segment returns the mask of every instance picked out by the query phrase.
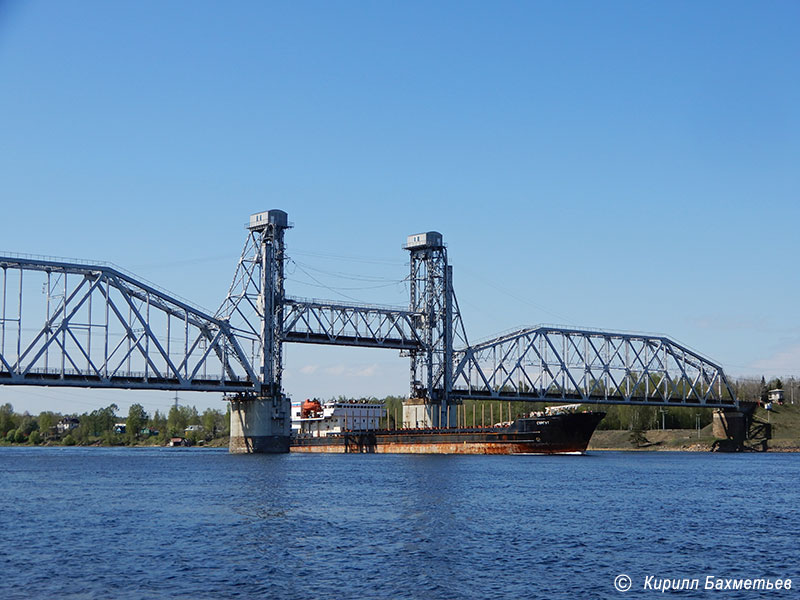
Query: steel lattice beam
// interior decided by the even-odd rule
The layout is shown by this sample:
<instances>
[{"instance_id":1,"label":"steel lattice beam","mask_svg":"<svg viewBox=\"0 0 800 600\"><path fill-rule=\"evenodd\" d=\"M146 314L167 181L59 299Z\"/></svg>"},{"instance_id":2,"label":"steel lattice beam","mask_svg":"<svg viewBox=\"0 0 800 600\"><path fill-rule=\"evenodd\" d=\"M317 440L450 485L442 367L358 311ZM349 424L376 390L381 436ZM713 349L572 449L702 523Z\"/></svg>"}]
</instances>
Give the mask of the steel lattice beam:
<instances>
[{"instance_id":1,"label":"steel lattice beam","mask_svg":"<svg viewBox=\"0 0 800 600\"><path fill-rule=\"evenodd\" d=\"M284 211L275 210L251 216L248 237L227 296L215 317L112 266L0 255L0 384L101 387L238 392L282 398L282 343L291 342L397 349L410 355L412 393L443 406L458 398L498 398L537 401L567 400L593 403L723 407L739 405L721 367L693 351L665 337L545 326L522 330L482 343L469 346L453 289L446 249L438 231L410 236L405 247L410 251L409 310L285 297L284 288L284 231L291 226ZM453 350L457 338L464 348Z\"/></svg>"},{"instance_id":2,"label":"steel lattice beam","mask_svg":"<svg viewBox=\"0 0 800 600\"><path fill-rule=\"evenodd\" d=\"M1 384L244 392L258 390L258 380L228 324L109 265L94 265L4 256L0 258L2 295L0 299L0 380Z\"/></svg>"},{"instance_id":3,"label":"steel lattice beam","mask_svg":"<svg viewBox=\"0 0 800 600\"><path fill-rule=\"evenodd\" d=\"M287 342L311 343L409 350L419 349L422 345L415 323L421 319L422 315L414 312L386 307L349 305L322 301L287 298L284 304L284 319L282 339Z\"/></svg>"},{"instance_id":4,"label":"steel lattice beam","mask_svg":"<svg viewBox=\"0 0 800 600\"><path fill-rule=\"evenodd\" d=\"M497 398L536 401L570 400L589 403L682 406L726 407L737 406L736 397L721 367L687 348L664 337L541 326L522 330L456 351L453 396L464 398Z\"/></svg>"}]
</instances>

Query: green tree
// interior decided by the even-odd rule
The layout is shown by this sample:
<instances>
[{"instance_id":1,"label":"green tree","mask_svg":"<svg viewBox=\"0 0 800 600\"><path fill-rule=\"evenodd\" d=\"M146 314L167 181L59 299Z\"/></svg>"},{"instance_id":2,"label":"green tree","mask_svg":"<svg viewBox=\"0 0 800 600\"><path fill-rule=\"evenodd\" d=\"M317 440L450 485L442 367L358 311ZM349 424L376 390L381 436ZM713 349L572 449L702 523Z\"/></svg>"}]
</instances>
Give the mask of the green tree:
<instances>
[{"instance_id":1,"label":"green tree","mask_svg":"<svg viewBox=\"0 0 800 600\"><path fill-rule=\"evenodd\" d=\"M204 411L201 417L203 429L207 440L214 439L228 434L229 426L229 415L219 410L209 408Z\"/></svg>"},{"instance_id":2,"label":"green tree","mask_svg":"<svg viewBox=\"0 0 800 600\"><path fill-rule=\"evenodd\" d=\"M0 436L6 436L10 429L16 429L16 422L13 407L10 403L6 403L0 406Z\"/></svg>"},{"instance_id":3,"label":"green tree","mask_svg":"<svg viewBox=\"0 0 800 600\"><path fill-rule=\"evenodd\" d=\"M76 442L82 443L87 441L89 437L93 435L94 428L93 419L90 414L85 413L79 417L79 426L71 431L71 438Z\"/></svg>"},{"instance_id":4,"label":"green tree","mask_svg":"<svg viewBox=\"0 0 800 600\"><path fill-rule=\"evenodd\" d=\"M107 407L95 410L81 418L81 427L86 423L86 431L88 435L97 437L108 431L113 431L114 426L117 419L116 414L118 407L116 404L112 404Z\"/></svg>"},{"instance_id":5,"label":"green tree","mask_svg":"<svg viewBox=\"0 0 800 600\"><path fill-rule=\"evenodd\" d=\"M167 420L166 416L162 413L157 410L155 412L148 422L148 426L151 430L155 430L161 433L165 432L167 428Z\"/></svg>"},{"instance_id":6,"label":"green tree","mask_svg":"<svg viewBox=\"0 0 800 600\"><path fill-rule=\"evenodd\" d=\"M769 384L769 389L783 389L783 384L780 378L776 378L772 380L771 380Z\"/></svg>"},{"instance_id":7,"label":"green tree","mask_svg":"<svg viewBox=\"0 0 800 600\"><path fill-rule=\"evenodd\" d=\"M38 430L34 430L30 435L28 439L28 441L32 444L39 444L41 441L41 436L39 431Z\"/></svg>"},{"instance_id":8,"label":"green tree","mask_svg":"<svg viewBox=\"0 0 800 600\"><path fill-rule=\"evenodd\" d=\"M55 413L48 411L44 411L39 414L38 420L39 430L43 436L47 436L51 429L56 426L60 416Z\"/></svg>"},{"instance_id":9,"label":"green tree","mask_svg":"<svg viewBox=\"0 0 800 600\"><path fill-rule=\"evenodd\" d=\"M202 425L207 439L212 439L216 436L218 411L209 408L204 411L202 415Z\"/></svg>"},{"instance_id":10,"label":"green tree","mask_svg":"<svg viewBox=\"0 0 800 600\"><path fill-rule=\"evenodd\" d=\"M25 433L20 429L19 428L16 432L14 440L15 443L23 443L26 441L27 437Z\"/></svg>"},{"instance_id":11,"label":"green tree","mask_svg":"<svg viewBox=\"0 0 800 600\"><path fill-rule=\"evenodd\" d=\"M230 436L231 411L231 407L230 403L226 403L226 411L221 424L220 435L225 436Z\"/></svg>"},{"instance_id":12,"label":"green tree","mask_svg":"<svg viewBox=\"0 0 800 600\"><path fill-rule=\"evenodd\" d=\"M23 432L26 437L30 435L33 431L39 429L38 421L27 412L22 415L17 429Z\"/></svg>"},{"instance_id":13,"label":"green tree","mask_svg":"<svg viewBox=\"0 0 800 600\"><path fill-rule=\"evenodd\" d=\"M183 436L190 442L190 446L196 444L198 440L202 437L202 432L198 432L193 430L188 432L184 432Z\"/></svg>"},{"instance_id":14,"label":"green tree","mask_svg":"<svg viewBox=\"0 0 800 600\"><path fill-rule=\"evenodd\" d=\"M5 440L10 443L14 443L15 442L16 434L17 433L16 429L11 429L7 431L5 436Z\"/></svg>"},{"instance_id":15,"label":"green tree","mask_svg":"<svg viewBox=\"0 0 800 600\"><path fill-rule=\"evenodd\" d=\"M74 439L80 443L91 443L101 438L108 438L108 434L113 434L113 430L117 419L116 412L118 408L117 404L112 404L107 407L95 410L90 413L85 413L79 417L80 423L77 429L71 432Z\"/></svg>"},{"instance_id":16,"label":"green tree","mask_svg":"<svg viewBox=\"0 0 800 600\"><path fill-rule=\"evenodd\" d=\"M142 405L137 403L132 405L129 410L128 416L126 420L126 434L128 441L132 443L138 440L140 436L140 432L146 425L148 421L148 417Z\"/></svg>"},{"instance_id":17,"label":"green tree","mask_svg":"<svg viewBox=\"0 0 800 600\"><path fill-rule=\"evenodd\" d=\"M196 409L190 408L185 406L177 405L170 408L167 419L167 429L170 436L183 436L186 428L189 424L200 424L198 423L192 423L191 418L197 418L197 413Z\"/></svg>"},{"instance_id":18,"label":"green tree","mask_svg":"<svg viewBox=\"0 0 800 600\"><path fill-rule=\"evenodd\" d=\"M186 415L187 425L201 425L201 418L195 406L187 407L183 407L186 411Z\"/></svg>"}]
</instances>

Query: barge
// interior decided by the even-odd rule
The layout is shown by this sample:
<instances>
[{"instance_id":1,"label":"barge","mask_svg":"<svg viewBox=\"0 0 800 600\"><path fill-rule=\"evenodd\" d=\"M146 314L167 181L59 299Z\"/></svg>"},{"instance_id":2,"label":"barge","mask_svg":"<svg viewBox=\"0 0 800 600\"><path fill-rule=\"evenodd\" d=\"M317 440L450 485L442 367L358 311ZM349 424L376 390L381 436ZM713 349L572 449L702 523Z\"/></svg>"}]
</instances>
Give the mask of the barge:
<instances>
[{"instance_id":1,"label":"barge","mask_svg":"<svg viewBox=\"0 0 800 600\"><path fill-rule=\"evenodd\" d=\"M316 401L307 401L293 409L293 429L290 450L294 452L349 453L477 454L581 454L585 452L592 435L605 413L592 411L580 411L575 405L568 407L552 407L542 412L534 412L514 420L485 427L467 427L382 429L377 426L385 414L382 405L340 402L330 402L323 405Z\"/></svg>"}]
</instances>

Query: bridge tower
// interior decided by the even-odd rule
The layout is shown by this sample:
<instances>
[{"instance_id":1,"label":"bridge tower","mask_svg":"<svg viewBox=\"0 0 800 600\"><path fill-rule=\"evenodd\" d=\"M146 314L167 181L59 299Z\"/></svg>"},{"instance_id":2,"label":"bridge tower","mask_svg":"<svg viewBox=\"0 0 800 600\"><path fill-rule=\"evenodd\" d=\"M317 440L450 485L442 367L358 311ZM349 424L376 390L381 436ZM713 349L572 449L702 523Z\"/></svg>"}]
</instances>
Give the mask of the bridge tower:
<instances>
[{"instance_id":1,"label":"bridge tower","mask_svg":"<svg viewBox=\"0 0 800 600\"><path fill-rule=\"evenodd\" d=\"M403 421L405 426L416 427L447 427L456 425L457 412L451 395L453 371L454 296L452 286L452 267L448 266L447 251L440 232L432 231L408 236L404 248L410 252L410 311L416 313L414 324L423 348L409 351L411 387L409 400L404 404Z\"/></svg>"},{"instance_id":2,"label":"bridge tower","mask_svg":"<svg viewBox=\"0 0 800 600\"><path fill-rule=\"evenodd\" d=\"M257 338L258 344L254 350L258 379L255 394L240 394L231 398L231 428L230 451L236 453L273 453L288 452L291 426L290 402L282 391L282 330L285 294L284 287L284 232L289 226L287 213L281 210L271 210L251 215L247 228L250 234L238 266L231 289L219 313L224 319L244 320L238 327Z\"/></svg>"}]
</instances>

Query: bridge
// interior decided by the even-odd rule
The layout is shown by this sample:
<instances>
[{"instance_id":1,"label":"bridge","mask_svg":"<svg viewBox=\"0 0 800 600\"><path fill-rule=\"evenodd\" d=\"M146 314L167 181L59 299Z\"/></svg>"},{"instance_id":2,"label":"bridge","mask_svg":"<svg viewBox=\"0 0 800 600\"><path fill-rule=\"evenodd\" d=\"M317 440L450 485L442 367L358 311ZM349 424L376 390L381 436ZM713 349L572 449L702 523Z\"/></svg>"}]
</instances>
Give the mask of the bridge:
<instances>
[{"instance_id":1,"label":"bridge","mask_svg":"<svg viewBox=\"0 0 800 600\"><path fill-rule=\"evenodd\" d=\"M244 246L228 294L214 315L115 266L9 254L0 256L2 294L0 301L0 385L204 391L224 392L232 403L231 451L288 451L290 408L282 386L284 342L393 349L410 359L409 395L416 418L433 427L453 427L456 412L448 409L466 399L509 399L527 401L565 401L586 403L737 408L739 403L720 365L667 337L543 325L515 331L473 345L469 342L452 283L452 271L441 233L433 231L409 236L404 247L410 255L409 304L404 308L308 300L285 295L285 231L291 227L285 211L273 210L251 215Z\"/></svg>"}]
</instances>

